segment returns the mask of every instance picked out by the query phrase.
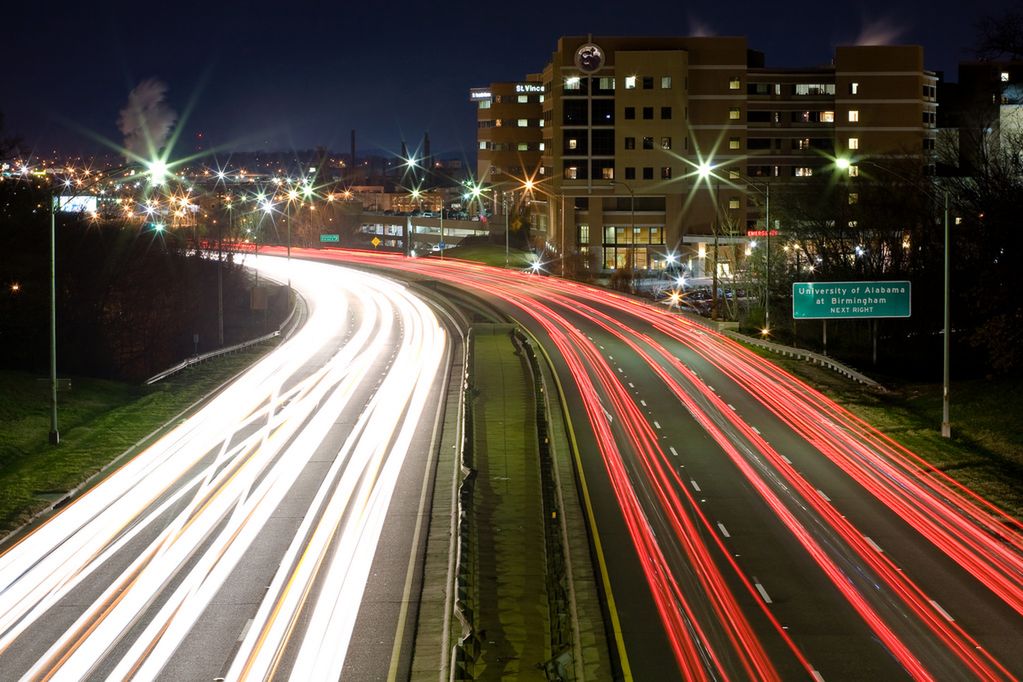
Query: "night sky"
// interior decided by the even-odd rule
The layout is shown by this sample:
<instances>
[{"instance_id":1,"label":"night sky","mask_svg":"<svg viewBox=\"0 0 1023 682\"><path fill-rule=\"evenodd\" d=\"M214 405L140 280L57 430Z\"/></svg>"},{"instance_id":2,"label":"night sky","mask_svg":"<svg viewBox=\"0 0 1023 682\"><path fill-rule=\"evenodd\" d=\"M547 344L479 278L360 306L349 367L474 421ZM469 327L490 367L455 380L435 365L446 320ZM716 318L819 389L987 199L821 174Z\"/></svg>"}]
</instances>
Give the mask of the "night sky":
<instances>
[{"instance_id":1,"label":"night sky","mask_svg":"<svg viewBox=\"0 0 1023 682\"><path fill-rule=\"evenodd\" d=\"M765 51L768 66L806 66L828 63L835 45L855 43L866 30L883 42L924 44L926 66L955 81L957 61L970 58L977 18L1020 4L1019 0L902 2L740 2L690 3L641 0L602 3L502 2L461 3L449 2L335 2L162 3L136 2L6 2L3 11L4 70L0 108L6 119L5 134L17 133L37 152L89 150L97 145L85 132L121 143L116 121L131 89L146 77L167 83L167 101L183 123L175 155L194 151L197 131L205 133L204 148L288 150L323 146L342 153L349 150L349 130L357 129L359 152L396 151L403 138L414 148L427 130L435 153L475 159L475 113L468 100L468 88L502 80L515 80L543 68L560 35L746 35L751 48Z\"/></svg>"}]
</instances>

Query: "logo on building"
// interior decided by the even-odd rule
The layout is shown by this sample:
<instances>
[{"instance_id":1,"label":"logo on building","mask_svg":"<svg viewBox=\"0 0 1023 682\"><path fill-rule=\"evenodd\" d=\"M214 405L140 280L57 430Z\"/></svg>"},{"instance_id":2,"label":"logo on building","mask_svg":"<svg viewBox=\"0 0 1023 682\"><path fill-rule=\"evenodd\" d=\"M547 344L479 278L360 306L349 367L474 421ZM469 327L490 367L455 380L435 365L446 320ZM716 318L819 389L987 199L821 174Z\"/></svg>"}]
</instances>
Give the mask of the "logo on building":
<instances>
[{"instance_id":1,"label":"logo on building","mask_svg":"<svg viewBox=\"0 0 1023 682\"><path fill-rule=\"evenodd\" d=\"M586 73L591 73L600 69L604 63L604 53L600 47L592 43L586 43L578 48L575 53L574 62L577 68Z\"/></svg>"}]
</instances>

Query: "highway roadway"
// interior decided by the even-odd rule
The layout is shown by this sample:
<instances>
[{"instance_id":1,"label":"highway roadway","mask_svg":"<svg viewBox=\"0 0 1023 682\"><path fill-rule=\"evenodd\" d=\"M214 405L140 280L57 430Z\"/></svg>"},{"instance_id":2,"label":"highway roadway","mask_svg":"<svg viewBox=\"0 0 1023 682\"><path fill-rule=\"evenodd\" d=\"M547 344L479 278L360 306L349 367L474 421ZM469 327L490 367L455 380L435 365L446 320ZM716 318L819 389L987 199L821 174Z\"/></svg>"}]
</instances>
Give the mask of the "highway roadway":
<instances>
[{"instance_id":1,"label":"highway roadway","mask_svg":"<svg viewBox=\"0 0 1023 682\"><path fill-rule=\"evenodd\" d=\"M555 279L443 259L413 259L364 253L309 251L304 256L435 278L488 300L529 329L550 352L568 405L592 512L611 624L625 677L638 680L711 679L921 680L1012 679L1023 676L1023 535L1019 524L804 384L727 338L663 309L626 296Z\"/></svg>"},{"instance_id":2,"label":"highway roadway","mask_svg":"<svg viewBox=\"0 0 1023 682\"><path fill-rule=\"evenodd\" d=\"M416 613L414 590L425 495L452 349L451 339L430 308L400 285L372 275L309 262L263 257L251 260L264 276L291 283L308 305L308 318L300 330L209 402L0 555L0 679L339 679L406 678Z\"/></svg>"}]
</instances>

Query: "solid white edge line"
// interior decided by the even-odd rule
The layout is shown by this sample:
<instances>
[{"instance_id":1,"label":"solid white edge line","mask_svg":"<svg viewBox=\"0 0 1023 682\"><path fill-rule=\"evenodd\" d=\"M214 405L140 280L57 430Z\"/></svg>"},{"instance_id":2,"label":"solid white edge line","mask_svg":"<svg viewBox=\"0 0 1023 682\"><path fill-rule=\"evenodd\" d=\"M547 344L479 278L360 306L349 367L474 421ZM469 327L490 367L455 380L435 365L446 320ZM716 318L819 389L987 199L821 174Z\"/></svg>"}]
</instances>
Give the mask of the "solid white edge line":
<instances>
[{"instance_id":1,"label":"solid white edge line","mask_svg":"<svg viewBox=\"0 0 1023 682\"><path fill-rule=\"evenodd\" d=\"M766 603L771 604L773 602L769 595L759 581L754 580L755 587Z\"/></svg>"},{"instance_id":2,"label":"solid white edge line","mask_svg":"<svg viewBox=\"0 0 1023 682\"><path fill-rule=\"evenodd\" d=\"M827 502L831 502L831 498L828 497L824 492L819 489L815 489L821 497Z\"/></svg>"},{"instance_id":3,"label":"solid white edge line","mask_svg":"<svg viewBox=\"0 0 1023 682\"><path fill-rule=\"evenodd\" d=\"M865 541L876 551L879 553L883 553L882 549L873 539L868 536L864 536Z\"/></svg>"}]
</instances>

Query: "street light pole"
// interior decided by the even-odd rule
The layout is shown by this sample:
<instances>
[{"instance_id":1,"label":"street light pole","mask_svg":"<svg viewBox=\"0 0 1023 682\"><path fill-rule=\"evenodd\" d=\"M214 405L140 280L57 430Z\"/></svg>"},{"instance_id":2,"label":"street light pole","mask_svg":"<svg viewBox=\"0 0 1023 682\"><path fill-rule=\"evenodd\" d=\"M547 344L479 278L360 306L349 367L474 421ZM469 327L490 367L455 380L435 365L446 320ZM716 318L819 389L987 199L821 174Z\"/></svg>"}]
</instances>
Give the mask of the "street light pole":
<instances>
[{"instance_id":1,"label":"street light pole","mask_svg":"<svg viewBox=\"0 0 1023 682\"><path fill-rule=\"evenodd\" d=\"M501 202L504 215L505 229L505 268L509 268L509 251L510 247L509 236L509 222L507 208L507 200L504 192L502 192Z\"/></svg>"},{"instance_id":2,"label":"street light pole","mask_svg":"<svg viewBox=\"0 0 1023 682\"><path fill-rule=\"evenodd\" d=\"M941 436L945 438L951 438L949 407L950 395L950 254L949 201L947 188L944 192L944 320L943 347L943 390Z\"/></svg>"},{"instance_id":3,"label":"street light pole","mask_svg":"<svg viewBox=\"0 0 1023 682\"><path fill-rule=\"evenodd\" d=\"M58 445L60 441L57 417L57 383L56 360L56 292L55 223L57 207L59 197L51 193L50 268L50 373L51 395L51 421L49 435L49 441L51 445Z\"/></svg>"}]
</instances>

